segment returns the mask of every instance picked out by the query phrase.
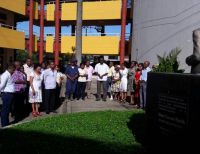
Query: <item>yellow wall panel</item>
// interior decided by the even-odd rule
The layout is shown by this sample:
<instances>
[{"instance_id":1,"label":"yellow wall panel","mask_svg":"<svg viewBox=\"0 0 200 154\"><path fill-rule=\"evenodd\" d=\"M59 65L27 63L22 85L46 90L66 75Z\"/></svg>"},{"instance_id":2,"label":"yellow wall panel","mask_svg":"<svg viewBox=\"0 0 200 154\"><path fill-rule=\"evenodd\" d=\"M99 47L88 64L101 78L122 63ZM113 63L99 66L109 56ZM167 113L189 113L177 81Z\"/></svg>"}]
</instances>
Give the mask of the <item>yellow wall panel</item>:
<instances>
[{"instance_id":1,"label":"yellow wall panel","mask_svg":"<svg viewBox=\"0 0 200 154\"><path fill-rule=\"evenodd\" d=\"M4 9L12 11L20 14L25 15L25 7L26 5L25 0L0 0L0 8L4 8Z\"/></svg>"},{"instance_id":2,"label":"yellow wall panel","mask_svg":"<svg viewBox=\"0 0 200 154\"><path fill-rule=\"evenodd\" d=\"M46 36L46 52L51 53L53 53L53 48L54 40L54 36Z\"/></svg>"},{"instance_id":3,"label":"yellow wall panel","mask_svg":"<svg viewBox=\"0 0 200 154\"><path fill-rule=\"evenodd\" d=\"M83 19L86 20L104 19L120 19L121 17L121 1L99 1L97 2L84 2L83 5Z\"/></svg>"},{"instance_id":4,"label":"yellow wall panel","mask_svg":"<svg viewBox=\"0 0 200 154\"><path fill-rule=\"evenodd\" d=\"M54 14L55 8L55 4L47 4L47 20L50 21L54 21Z\"/></svg>"},{"instance_id":5,"label":"yellow wall panel","mask_svg":"<svg viewBox=\"0 0 200 154\"><path fill-rule=\"evenodd\" d=\"M76 13L77 3L64 3L62 4L62 8L61 19L64 20L75 20L76 18Z\"/></svg>"},{"instance_id":6,"label":"yellow wall panel","mask_svg":"<svg viewBox=\"0 0 200 154\"><path fill-rule=\"evenodd\" d=\"M83 20L90 20L115 19L121 19L121 0L116 0L118 1L106 1L88 2L84 2L83 5ZM76 11L77 3L63 3L62 5L62 9L61 20L76 20ZM49 5L53 5L55 4L51 4Z\"/></svg>"},{"instance_id":7,"label":"yellow wall panel","mask_svg":"<svg viewBox=\"0 0 200 154\"><path fill-rule=\"evenodd\" d=\"M83 54L106 55L118 55L119 53L119 43L120 37L116 36L83 36L83 42L82 46ZM62 36L61 39L61 53L73 53L72 48L73 47L75 47L75 36Z\"/></svg>"},{"instance_id":8,"label":"yellow wall panel","mask_svg":"<svg viewBox=\"0 0 200 154\"><path fill-rule=\"evenodd\" d=\"M6 28L0 27L0 47L4 48L19 49L24 50L25 48L25 36L24 32L19 32L15 30Z\"/></svg>"},{"instance_id":9,"label":"yellow wall panel","mask_svg":"<svg viewBox=\"0 0 200 154\"><path fill-rule=\"evenodd\" d=\"M62 36L61 39L61 53L73 53L73 52L72 48L75 47L75 37L73 36Z\"/></svg>"},{"instance_id":10,"label":"yellow wall panel","mask_svg":"<svg viewBox=\"0 0 200 154\"><path fill-rule=\"evenodd\" d=\"M38 2L34 2L34 19L38 19Z\"/></svg>"},{"instance_id":11,"label":"yellow wall panel","mask_svg":"<svg viewBox=\"0 0 200 154\"><path fill-rule=\"evenodd\" d=\"M37 48L38 38L35 34L34 36L34 44L33 51L36 51L37 53Z\"/></svg>"}]
</instances>

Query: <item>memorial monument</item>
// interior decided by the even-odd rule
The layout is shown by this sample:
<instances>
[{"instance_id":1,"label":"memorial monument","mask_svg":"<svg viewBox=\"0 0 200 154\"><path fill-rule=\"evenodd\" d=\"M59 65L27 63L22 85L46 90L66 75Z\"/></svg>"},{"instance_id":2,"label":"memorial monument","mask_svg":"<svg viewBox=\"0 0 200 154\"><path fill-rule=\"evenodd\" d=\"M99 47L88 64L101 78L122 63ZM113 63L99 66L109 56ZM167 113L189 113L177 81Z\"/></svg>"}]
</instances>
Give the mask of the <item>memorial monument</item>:
<instances>
[{"instance_id":1,"label":"memorial monument","mask_svg":"<svg viewBox=\"0 0 200 154\"><path fill-rule=\"evenodd\" d=\"M193 53L192 55L186 58L186 62L190 67L191 65L191 73L194 74L200 74L200 28L193 31L193 42L194 46Z\"/></svg>"},{"instance_id":2,"label":"memorial monument","mask_svg":"<svg viewBox=\"0 0 200 154\"><path fill-rule=\"evenodd\" d=\"M196 150L195 154L200 152L199 146L197 146L200 135L200 127L199 123L200 119L200 94L199 96L200 88L200 69L200 29L198 29L193 31L193 36L194 50L191 56L187 57L186 62L191 68L191 74L175 73L152 73L154 72L148 74L147 93L146 117L147 139L147 143L154 153L178 153L189 150L191 154L195 150Z\"/></svg>"}]
</instances>

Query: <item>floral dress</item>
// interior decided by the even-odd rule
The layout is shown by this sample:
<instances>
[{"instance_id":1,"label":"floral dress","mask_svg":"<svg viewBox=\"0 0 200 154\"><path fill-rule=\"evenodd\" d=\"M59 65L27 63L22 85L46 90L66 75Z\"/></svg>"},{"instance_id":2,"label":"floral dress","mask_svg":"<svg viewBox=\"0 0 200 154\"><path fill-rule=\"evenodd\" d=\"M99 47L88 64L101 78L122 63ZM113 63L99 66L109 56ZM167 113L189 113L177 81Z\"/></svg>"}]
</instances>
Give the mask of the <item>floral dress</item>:
<instances>
[{"instance_id":1,"label":"floral dress","mask_svg":"<svg viewBox=\"0 0 200 154\"><path fill-rule=\"evenodd\" d=\"M113 83L111 87L112 92L119 92L120 90L120 72L114 72L113 75ZM119 80L117 81L114 80Z\"/></svg>"}]
</instances>

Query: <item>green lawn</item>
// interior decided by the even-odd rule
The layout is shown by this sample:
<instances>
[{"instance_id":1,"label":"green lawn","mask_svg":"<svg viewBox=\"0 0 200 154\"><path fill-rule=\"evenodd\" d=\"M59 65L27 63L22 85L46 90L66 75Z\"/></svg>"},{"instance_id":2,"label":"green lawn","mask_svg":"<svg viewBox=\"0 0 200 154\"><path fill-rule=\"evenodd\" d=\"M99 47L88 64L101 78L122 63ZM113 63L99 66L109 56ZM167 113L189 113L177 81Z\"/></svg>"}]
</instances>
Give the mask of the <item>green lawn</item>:
<instances>
[{"instance_id":1,"label":"green lawn","mask_svg":"<svg viewBox=\"0 0 200 154\"><path fill-rule=\"evenodd\" d=\"M92 112L78 113L61 115L38 119L32 121L28 123L23 124L7 129L0 131L0 154L7 153L28 153L26 154L33 153L37 154L50 153L56 153L54 154L63 153L108 153L123 153L142 154L144 150L142 146L137 139L137 134L141 135L144 134L144 128L140 127L144 125L144 112L140 110L133 111L114 111Z\"/></svg>"}]
</instances>

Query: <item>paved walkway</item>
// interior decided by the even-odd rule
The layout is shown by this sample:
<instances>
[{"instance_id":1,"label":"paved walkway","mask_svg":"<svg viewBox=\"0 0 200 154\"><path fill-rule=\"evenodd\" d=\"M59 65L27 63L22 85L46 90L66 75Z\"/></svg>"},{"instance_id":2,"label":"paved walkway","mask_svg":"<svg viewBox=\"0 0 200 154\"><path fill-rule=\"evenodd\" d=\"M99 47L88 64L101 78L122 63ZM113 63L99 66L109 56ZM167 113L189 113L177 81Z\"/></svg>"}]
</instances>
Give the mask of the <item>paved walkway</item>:
<instances>
[{"instance_id":1,"label":"paved walkway","mask_svg":"<svg viewBox=\"0 0 200 154\"><path fill-rule=\"evenodd\" d=\"M95 95L92 95L94 96L90 99L86 99L85 101L79 100L78 102L77 100L73 101L67 101L65 100L60 107L56 110L58 112L56 113L51 113L50 116L60 114L72 113L77 112L81 112L96 111L113 110L118 110L116 111L123 110L132 110L134 109L133 106L129 105L129 103L121 104L115 101L112 101L108 99L107 100L106 102L100 101L95 101ZM36 119L30 113L30 115L20 122L19 123L27 122L33 120L31 119ZM92 89L93 94L97 93L96 92L96 82L97 81L93 80ZM49 116L44 113L43 112L41 117L45 117ZM11 119L10 117L10 121L13 121L12 117ZM38 118L40 118L39 116Z\"/></svg>"}]
</instances>

